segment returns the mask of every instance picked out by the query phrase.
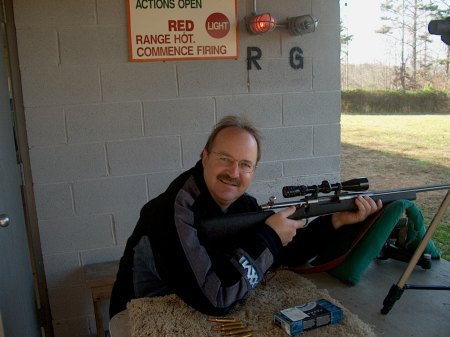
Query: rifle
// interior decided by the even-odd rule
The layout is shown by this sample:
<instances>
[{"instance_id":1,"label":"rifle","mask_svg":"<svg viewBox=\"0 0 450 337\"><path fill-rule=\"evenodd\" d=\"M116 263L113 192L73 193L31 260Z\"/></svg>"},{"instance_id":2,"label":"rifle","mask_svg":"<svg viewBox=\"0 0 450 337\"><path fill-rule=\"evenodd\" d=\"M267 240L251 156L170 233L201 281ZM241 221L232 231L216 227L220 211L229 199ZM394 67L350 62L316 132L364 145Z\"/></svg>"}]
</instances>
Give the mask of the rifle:
<instances>
[{"instance_id":1,"label":"rifle","mask_svg":"<svg viewBox=\"0 0 450 337\"><path fill-rule=\"evenodd\" d=\"M217 244L237 237L256 228L264 223L266 219L275 213L274 209L296 206L296 211L288 218L296 220L326 215L343 211L357 210L354 200L359 196L368 196L375 200L381 200L384 205L399 199L416 200L416 193L438 190L450 189L450 183L437 185L423 186L399 189L370 192L361 192L369 189L368 178L360 177L340 183L331 184L325 180L319 185L283 186L282 193L285 198L302 197L298 201L275 203L276 197L271 197L268 203L261 205L261 211L224 215L224 217L203 219L196 225L200 240L209 244ZM326 194L319 197L319 193Z\"/></svg>"}]
</instances>

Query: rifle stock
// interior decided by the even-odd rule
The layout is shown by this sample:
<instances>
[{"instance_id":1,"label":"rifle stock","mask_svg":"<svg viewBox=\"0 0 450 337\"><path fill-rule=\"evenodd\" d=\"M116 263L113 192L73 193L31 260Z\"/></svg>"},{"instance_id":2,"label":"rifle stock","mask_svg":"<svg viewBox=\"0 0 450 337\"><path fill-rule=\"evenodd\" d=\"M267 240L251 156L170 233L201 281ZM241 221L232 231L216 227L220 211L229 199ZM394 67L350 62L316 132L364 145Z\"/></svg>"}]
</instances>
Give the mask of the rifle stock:
<instances>
[{"instance_id":1,"label":"rifle stock","mask_svg":"<svg viewBox=\"0 0 450 337\"><path fill-rule=\"evenodd\" d=\"M334 195L327 195L319 197L306 197L296 201L291 202L277 203L270 202L261 206L262 210L260 211L225 215L217 218L203 219L196 225L199 237L201 241L212 245L233 239L243 234L251 231L264 224L266 219L275 213L272 209L283 208L294 205L297 209L294 214L289 217L292 219L301 219L326 215L338 212L356 210L357 208L353 201L360 195L364 195L369 196L375 200L381 200L384 205L399 199L416 200L416 193L438 190L450 189L450 183L446 184L416 187L402 189L360 193L342 193Z\"/></svg>"}]
</instances>

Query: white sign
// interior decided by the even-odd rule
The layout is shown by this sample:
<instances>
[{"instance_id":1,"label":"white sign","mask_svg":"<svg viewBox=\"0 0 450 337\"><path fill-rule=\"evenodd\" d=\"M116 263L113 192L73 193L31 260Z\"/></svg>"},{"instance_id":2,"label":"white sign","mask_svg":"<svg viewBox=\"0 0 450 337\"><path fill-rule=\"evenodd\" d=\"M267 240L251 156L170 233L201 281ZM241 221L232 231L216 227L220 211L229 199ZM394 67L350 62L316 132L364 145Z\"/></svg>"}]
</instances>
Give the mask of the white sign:
<instances>
[{"instance_id":1,"label":"white sign","mask_svg":"<svg viewBox=\"0 0 450 337\"><path fill-rule=\"evenodd\" d=\"M175 60L186 59L211 59L238 58L237 25L237 0L128 0L130 61L144 61Z\"/></svg>"}]
</instances>

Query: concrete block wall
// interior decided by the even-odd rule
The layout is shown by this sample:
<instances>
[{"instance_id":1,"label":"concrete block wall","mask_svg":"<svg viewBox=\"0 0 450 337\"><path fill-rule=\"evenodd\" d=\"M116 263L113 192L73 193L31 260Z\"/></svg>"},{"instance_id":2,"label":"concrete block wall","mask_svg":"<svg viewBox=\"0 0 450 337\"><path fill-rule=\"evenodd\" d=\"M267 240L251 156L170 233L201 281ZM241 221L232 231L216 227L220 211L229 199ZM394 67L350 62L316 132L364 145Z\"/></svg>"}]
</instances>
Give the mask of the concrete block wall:
<instances>
[{"instance_id":1,"label":"concrete block wall","mask_svg":"<svg viewBox=\"0 0 450 337\"><path fill-rule=\"evenodd\" d=\"M30 0L13 0L29 146L42 246L56 337L95 335L95 324L90 294L83 282L81 267L85 264L120 259L127 238L135 225L141 206L162 191L173 178L196 162L212 126L223 116L229 114L244 114L263 130L264 137L262 161L257 170L251 191L263 204L270 195L281 196L282 185L318 182L325 178L335 181L339 178L340 146L339 0L261 0L256 3L259 12L269 11L279 20L292 15L312 14L320 19L317 32L294 38L282 29L260 36L249 35L244 29L243 18L252 12L253 0L238 0L239 32L239 60L218 60L129 63L128 54L126 0L82 0L76 1ZM261 71L254 68L247 70L247 47L258 47L262 50ZM294 47L301 47L304 57L304 68L296 70L289 66L289 51Z\"/></svg>"}]
</instances>

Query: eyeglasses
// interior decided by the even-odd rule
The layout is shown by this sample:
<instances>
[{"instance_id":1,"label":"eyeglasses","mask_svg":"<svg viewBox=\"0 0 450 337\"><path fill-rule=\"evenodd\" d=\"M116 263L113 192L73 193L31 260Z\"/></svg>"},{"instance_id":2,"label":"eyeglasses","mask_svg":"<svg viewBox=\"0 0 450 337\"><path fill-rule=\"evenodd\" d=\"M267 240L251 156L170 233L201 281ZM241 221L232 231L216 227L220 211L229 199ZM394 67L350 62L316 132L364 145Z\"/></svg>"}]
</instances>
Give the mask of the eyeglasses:
<instances>
[{"instance_id":1,"label":"eyeglasses","mask_svg":"<svg viewBox=\"0 0 450 337\"><path fill-rule=\"evenodd\" d=\"M256 166L253 162L247 160L243 160L239 161L235 159L230 156L218 152L210 151L210 153L215 154L218 162L221 166L229 168L233 166L236 161L238 164L239 171L242 173L251 173L255 170Z\"/></svg>"}]
</instances>

